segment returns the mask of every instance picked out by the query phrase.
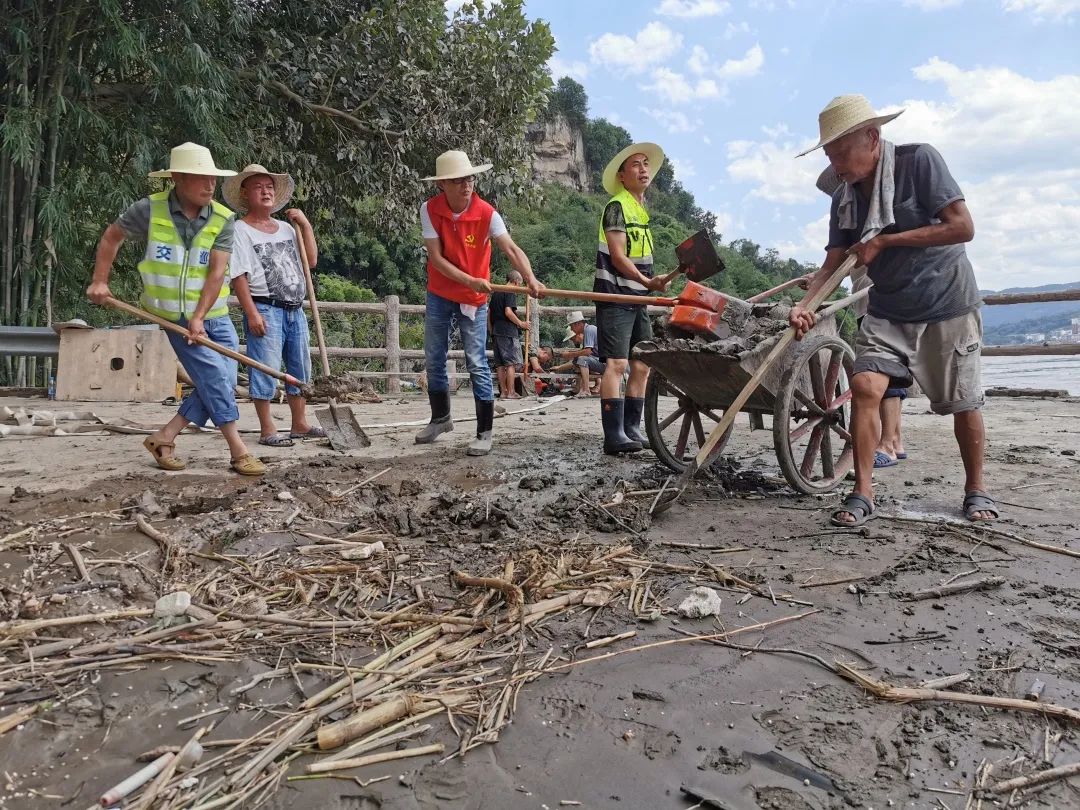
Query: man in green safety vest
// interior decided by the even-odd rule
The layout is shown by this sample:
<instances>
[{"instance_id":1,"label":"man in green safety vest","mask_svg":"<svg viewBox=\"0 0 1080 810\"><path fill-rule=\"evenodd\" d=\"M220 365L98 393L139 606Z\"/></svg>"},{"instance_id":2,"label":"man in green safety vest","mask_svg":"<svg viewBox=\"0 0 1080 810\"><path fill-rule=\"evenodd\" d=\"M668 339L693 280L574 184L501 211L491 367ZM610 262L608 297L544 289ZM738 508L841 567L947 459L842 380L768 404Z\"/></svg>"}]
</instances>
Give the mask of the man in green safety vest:
<instances>
[{"instance_id":1,"label":"man in green safety vest","mask_svg":"<svg viewBox=\"0 0 1080 810\"><path fill-rule=\"evenodd\" d=\"M623 149L608 163L603 175L603 186L612 196L601 217L593 292L644 296L668 286L653 275L653 242L644 201L645 191L665 160L663 150L654 143L636 143ZM649 369L643 362L630 359L633 346L653 336L646 305L597 303L598 357L605 365L600 390L605 453L611 455L640 451L649 445L640 428ZM629 364L624 399L621 385Z\"/></svg>"},{"instance_id":2,"label":"man in green safety vest","mask_svg":"<svg viewBox=\"0 0 1080 810\"><path fill-rule=\"evenodd\" d=\"M146 242L146 250L138 266L143 286L141 304L146 311L187 328L190 339L169 333L170 343L195 386L168 424L146 438L143 444L161 468L172 471L185 469L186 463L174 455L176 437L190 423L201 427L211 420L219 429L230 447L232 468L243 475L262 475L266 466L249 453L237 429L238 410L235 398L237 363L193 341L202 336L234 350L240 345L227 308L228 288L224 283L233 241L234 212L213 199L218 177L234 176L236 172L217 168L208 149L193 143L186 143L172 149L169 169L149 173L150 177L170 177L174 188L153 194L134 203L105 230L97 248L93 278L86 295L92 302L102 305L111 294L108 284L112 267L123 240L130 238Z\"/></svg>"}]
</instances>

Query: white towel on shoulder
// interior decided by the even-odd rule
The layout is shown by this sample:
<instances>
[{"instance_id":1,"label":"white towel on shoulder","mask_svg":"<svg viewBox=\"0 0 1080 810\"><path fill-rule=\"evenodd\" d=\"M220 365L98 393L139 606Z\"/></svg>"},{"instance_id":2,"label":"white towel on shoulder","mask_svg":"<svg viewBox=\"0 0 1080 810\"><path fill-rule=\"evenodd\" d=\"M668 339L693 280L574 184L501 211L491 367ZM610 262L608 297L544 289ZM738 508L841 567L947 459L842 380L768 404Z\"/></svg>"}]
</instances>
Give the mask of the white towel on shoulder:
<instances>
[{"instance_id":1,"label":"white towel on shoulder","mask_svg":"<svg viewBox=\"0 0 1080 810\"><path fill-rule=\"evenodd\" d=\"M893 208L895 193L895 146L892 142L882 139L881 144L881 155L876 168L867 215L860 241L865 243L895 222ZM857 196L854 186L849 183L844 183L838 207L838 224L841 229L850 230L855 228L857 223Z\"/></svg>"}]
</instances>

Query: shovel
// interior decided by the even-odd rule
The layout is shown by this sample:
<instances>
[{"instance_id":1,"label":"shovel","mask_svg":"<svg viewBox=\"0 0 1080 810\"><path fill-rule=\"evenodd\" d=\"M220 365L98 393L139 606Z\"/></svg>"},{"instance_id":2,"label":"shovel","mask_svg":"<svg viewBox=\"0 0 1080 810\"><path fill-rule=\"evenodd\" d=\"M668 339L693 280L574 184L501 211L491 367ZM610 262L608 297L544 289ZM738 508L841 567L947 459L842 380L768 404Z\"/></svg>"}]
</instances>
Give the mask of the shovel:
<instances>
[{"instance_id":1,"label":"shovel","mask_svg":"<svg viewBox=\"0 0 1080 810\"><path fill-rule=\"evenodd\" d=\"M336 398L330 398L328 407L315 409L316 417L325 431L333 449L342 452L352 449L360 449L369 447L371 442L357 421L351 407L338 405ZM299 227L294 224L293 227L305 277L313 324L315 328L323 375L326 379L330 377L330 369L323 331L305 244Z\"/></svg>"},{"instance_id":2,"label":"shovel","mask_svg":"<svg viewBox=\"0 0 1080 810\"><path fill-rule=\"evenodd\" d=\"M247 366L258 370L278 380L305 389L306 385L296 378L248 357L243 354L204 337L193 337L187 329L120 300L108 296L103 303L107 306L148 322L153 323L166 330L197 343Z\"/></svg>"},{"instance_id":3,"label":"shovel","mask_svg":"<svg viewBox=\"0 0 1080 810\"><path fill-rule=\"evenodd\" d=\"M669 283L681 273L685 272L689 281L700 282L724 270L725 266L717 253L714 245L707 231L702 229L685 240L676 247L676 254L680 264L675 270L662 277L665 284Z\"/></svg>"},{"instance_id":4,"label":"shovel","mask_svg":"<svg viewBox=\"0 0 1080 810\"><path fill-rule=\"evenodd\" d=\"M722 338L727 337L731 331L723 321L749 314L751 307L746 302L690 280L677 297L643 296L573 290L545 289L543 295L547 297L587 300L595 302L661 306L673 308L671 323L678 327L707 337ZM493 291L525 294L525 288L513 285L492 285Z\"/></svg>"},{"instance_id":5,"label":"shovel","mask_svg":"<svg viewBox=\"0 0 1080 810\"><path fill-rule=\"evenodd\" d=\"M762 379L795 337L795 328L789 327L783 334L733 402L725 408L724 414L696 455L688 464L671 489L662 494L651 510L654 514L666 511L682 494L698 470L708 462L714 448L731 426L746 401L753 395ZM850 255L832 274L824 286L813 296L803 301L802 305L812 313L835 290L855 266L857 255Z\"/></svg>"}]
</instances>

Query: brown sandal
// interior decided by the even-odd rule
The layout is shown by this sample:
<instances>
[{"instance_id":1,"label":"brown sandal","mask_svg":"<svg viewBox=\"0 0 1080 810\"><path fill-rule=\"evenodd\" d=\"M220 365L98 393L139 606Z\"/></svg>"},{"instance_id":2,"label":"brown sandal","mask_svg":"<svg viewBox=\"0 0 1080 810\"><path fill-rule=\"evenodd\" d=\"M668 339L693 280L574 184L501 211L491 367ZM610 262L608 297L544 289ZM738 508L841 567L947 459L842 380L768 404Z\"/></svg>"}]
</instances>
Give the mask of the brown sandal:
<instances>
[{"instance_id":1,"label":"brown sandal","mask_svg":"<svg viewBox=\"0 0 1080 810\"><path fill-rule=\"evenodd\" d=\"M154 458L158 466L163 469L170 471L178 471L186 468L186 462L171 455L166 456L160 451L163 448L175 449L175 443L163 442L155 439L150 435L144 440L143 445Z\"/></svg>"},{"instance_id":2,"label":"brown sandal","mask_svg":"<svg viewBox=\"0 0 1080 810\"><path fill-rule=\"evenodd\" d=\"M233 470L242 475L255 476L263 475L266 471L266 466L254 456L250 454L246 454L238 458L231 459L230 465Z\"/></svg>"}]
</instances>

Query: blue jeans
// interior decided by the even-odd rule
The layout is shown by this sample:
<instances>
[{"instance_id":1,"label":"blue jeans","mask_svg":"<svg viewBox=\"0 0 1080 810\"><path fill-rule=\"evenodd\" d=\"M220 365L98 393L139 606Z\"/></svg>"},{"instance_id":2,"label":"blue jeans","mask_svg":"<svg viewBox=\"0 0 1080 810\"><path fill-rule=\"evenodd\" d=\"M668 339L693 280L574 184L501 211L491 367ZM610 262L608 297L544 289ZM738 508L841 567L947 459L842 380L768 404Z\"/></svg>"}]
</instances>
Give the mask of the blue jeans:
<instances>
[{"instance_id":1,"label":"blue jeans","mask_svg":"<svg viewBox=\"0 0 1080 810\"><path fill-rule=\"evenodd\" d=\"M237 362L199 344L189 345L184 337L168 332L168 338L178 359L196 387L183 401L179 409L179 414L200 428L210 421L217 427L237 420L239 416L234 390L237 379ZM239 345L237 334L229 316L204 319L204 328L209 339L228 348L237 350ZM182 316L177 325L187 328L187 319Z\"/></svg>"},{"instance_id":2,"label":"blue jeans","mask_svg":"<svg viewBox=\"0 0 1080 810\"><path fill-rule=\"evenodd\" d=\"M285 371L303 382L310 382L311 368L309 334L306 316L301 307L290 310L268 304L256 302L255 306L265 322L266 334L260 337L251 333L246 313L242 319L247 343L246 353L249 357L273 368L280 369L284 358ZM249 391L252 399L271 400L276 392L277 381L268 375L255 369L249 369ZM299 395L302 391L297 387L287 383L286 394L294 396Z\"/></svg>"},{"instance_id":3,"label":"blue jeans","mask_svg":"<svg viewBox=\"0 0 1080 810\"><path fill-rule=\"evenodd\" d=\"M494 399L491 372L486 355L487 335L487 304L480 306L472 320L463 316L457 303L428 292L426 302L425 325L425 360L428 392L444 392L449 390L449 379L447 373L447 363L451 333L455 325L460 329L474 399L490 401Z\"/></svg>"}]
</instances>

